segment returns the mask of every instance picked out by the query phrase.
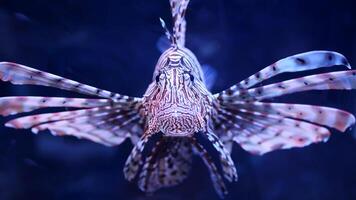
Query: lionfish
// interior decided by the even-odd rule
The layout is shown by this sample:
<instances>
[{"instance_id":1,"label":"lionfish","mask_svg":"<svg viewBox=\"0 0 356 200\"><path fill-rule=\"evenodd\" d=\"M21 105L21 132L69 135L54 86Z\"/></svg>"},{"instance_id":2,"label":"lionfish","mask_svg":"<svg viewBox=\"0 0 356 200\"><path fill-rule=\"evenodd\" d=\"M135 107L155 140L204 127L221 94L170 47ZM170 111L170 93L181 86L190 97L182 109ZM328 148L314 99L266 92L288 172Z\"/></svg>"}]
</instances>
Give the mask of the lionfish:
<instances>
[{"instance_id":1,"label":"lionfish","mask_svg":"<svg viewBox=\"0 0 356 200\"><path fill-rule=\"evenodd\" d=\"M0 98L0 114L4 116L33 111L39 109L52 107L73 108L66 111L30 115L13 119L4 125L18 129L30 129L35 133L46 130L57 136L69 135L87 139L108 146L120 145L126 138L130 138L134 146L127 160L123 170L125 178L130 181L137 179L139 188L145 192L153 192L161 188L175 186L187 178L191 167L193 155L199 155L207 167L214 187L220 198L228 194L223 177L228 181L237 181L237 172L231 156L232 143L236 142L245 150L253 154L261 155L274 150L305 146L314 143L328 140L330 133L327 127L344 132L356 122L354 116L348 112L334 108L311 105L265 102L265 100L293 93L314 90L348 90L356 88L356 70L353 70L344 56L336 52L326 51L312 51L295 55L279 60L244 80L221 92L213 94L207 89L201 66L196 57L185 45L186 20L185 15L189 0L170 0L173 23L173 32L168 30L162 19L161 24L170 42L170 47L162 53L156 65L152 81L142 98L127 96L94 87L22 65L8 62L0 62L0 76L1 80L21 85L26 84L47 86L94 96L98 98L75 98L26 96L4 97ZM317 74L256 87L256 85L272 77L285 72L298 72L320 68L331 67L338 65L345 66L351 70ZM214 159L206 148L209 144L216 150L218 161ZM210 143L204 145L198 138L198 133Z\"/></svg>"}]
</instances>

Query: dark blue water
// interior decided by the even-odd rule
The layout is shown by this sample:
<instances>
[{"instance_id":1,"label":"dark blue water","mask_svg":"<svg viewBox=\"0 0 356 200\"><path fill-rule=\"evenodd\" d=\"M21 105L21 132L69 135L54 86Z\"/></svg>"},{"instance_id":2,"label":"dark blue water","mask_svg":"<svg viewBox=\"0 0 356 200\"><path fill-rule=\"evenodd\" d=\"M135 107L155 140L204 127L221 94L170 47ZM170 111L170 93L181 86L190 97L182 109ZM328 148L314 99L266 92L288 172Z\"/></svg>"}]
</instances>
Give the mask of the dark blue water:
<instances>
[{"instance_id":1,"label":"dark blue water","mask_svg":"<svg viewBox=\"0 0 356 200\"><path fill-rule=\"evenodd\" d=\"M51 1L31 0L1 0L0 5L0 60L17 62L102 88L133 96L141 96L150 82L155 63L160 54L156 43L163 33L158 20L160 16L170 22L169 0L132 0L128 1L108 0L55 0ZM291 0L287 1L281 0L260 1L254 0L192 0L187 14L188 22L187 45L197 56L201 63L210 65L217 71L217 79L212 91L217 92L222 90L281 58L309 50L333 50L343 53L355 67L356 63L356 4L351 0L317 0L311 1ZM209 178L207 170L201 161L196 157L191 175L181 186L162 190L147 198L134 184L126 181L122 173L124 163L132 147L129 141L117 147L111 148L70 137L53 137L47 131L36 136L27 131L10 129L0 126L0 200L38 199L57 200L171 199L217 199ZM328 143L316 144L305 148L273 152L261 157L251 155L235 145L233 155L240 177L239 183L228 184L230 194L227 199L253 200L298 199L311 200L356 199L356 143L351 130L344 133L334 131ZM345 109L356 114L355 103L356 91L300 93L276 100L283 102L293 102L317 104ZM78 95L49 88L13 86L8 83L0 83L0 96L19 95L36 95L77 97ZM309 73L279 76L275 80L303 75ZM1 124L6 121L0 118Z\"/></svg>"}]
</instances>

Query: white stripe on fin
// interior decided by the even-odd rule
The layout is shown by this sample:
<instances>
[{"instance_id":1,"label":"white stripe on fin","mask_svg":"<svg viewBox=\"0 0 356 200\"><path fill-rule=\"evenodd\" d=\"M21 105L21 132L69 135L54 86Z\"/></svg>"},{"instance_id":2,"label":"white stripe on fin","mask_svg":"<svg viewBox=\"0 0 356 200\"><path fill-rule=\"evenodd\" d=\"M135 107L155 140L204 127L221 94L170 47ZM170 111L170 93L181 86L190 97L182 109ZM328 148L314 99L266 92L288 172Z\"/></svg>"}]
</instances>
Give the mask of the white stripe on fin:
<instances>
[{"instance_id":1,"label":"white stripe on fin","mask_svg":"<svg viewBox=\"0 0 356 200\"><path fill-rule=\"evenodd\" d=\"M61 89L80 93L90 95L111 99L118 102L126 102L127 100L134 101L140 101L140 98L131 97L112 92L105 90L100 89L87 85L71 80L52 74L38 70L22 65L14 63L8 62L0 62L0 79L4 81L9 81L14 84L24 85L22 84L39 85L53 87Z\"/></svg>"},{"instance_id":2,"label":"white stripe on fin","mask_svg":"<svg viewBox=\"0 0 356 200\"><path fill-rule=\"evenodd\" d=\"M276 75L286 72L296 72L315 69L319 68L330 67L337 65L341 65L345 66L350 69L352 69L346 58L341 54L336 52L330 51L311 51L291 56L280 60L270 65L253 75L238 83L235 87L240 88L246 89L251 87L259 83Z\"/></svg>"}]
</instances>

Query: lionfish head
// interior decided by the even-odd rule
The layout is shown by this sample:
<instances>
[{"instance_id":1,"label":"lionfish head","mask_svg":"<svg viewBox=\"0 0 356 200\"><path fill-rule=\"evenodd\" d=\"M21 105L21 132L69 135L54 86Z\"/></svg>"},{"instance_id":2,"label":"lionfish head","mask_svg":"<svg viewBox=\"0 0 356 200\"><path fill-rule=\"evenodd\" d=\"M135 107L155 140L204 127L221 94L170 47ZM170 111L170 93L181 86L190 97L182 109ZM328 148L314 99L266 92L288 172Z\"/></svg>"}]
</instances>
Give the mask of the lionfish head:
<instances>
[{"instance_id":1,"label":"lionfish head","mask_svg":"<svg viewBox=\"0 0 356 200\"><path fill-rule=\"evenodd\" d=\"M172 47L162 54L156 66L156 69L153 77L153 81L147 91L145 97L145 104L149 131L154 132L161 132L166 136L188 136L192 135L196 132L205 131L207 126L207 119L211 109L211 95L207 90L204 84L200 65L194 55L187 49L176 48Z\"/></svg>"}]
</instances>

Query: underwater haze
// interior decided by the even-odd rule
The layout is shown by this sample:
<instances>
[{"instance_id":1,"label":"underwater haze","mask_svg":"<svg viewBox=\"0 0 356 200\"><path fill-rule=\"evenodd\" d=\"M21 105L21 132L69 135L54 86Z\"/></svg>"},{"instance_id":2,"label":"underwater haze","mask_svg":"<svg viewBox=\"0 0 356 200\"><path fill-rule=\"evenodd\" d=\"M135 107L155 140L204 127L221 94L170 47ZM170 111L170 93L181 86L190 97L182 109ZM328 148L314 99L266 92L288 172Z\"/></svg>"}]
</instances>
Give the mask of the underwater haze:
<instances>
[{"instance_id":1,"label":"underwater haze","mask_svg":"<svg viewBox=\"0 0 356 200\"><path fill-rule=\"evenodd\" d=\"M0 61L9 61L22 64L101 88L131 96L142 96L151 80L154 67L161 53L167 46L159 19L163 18L168 26L172 26L170 9L168 0L21 0L0 0ZM187 23L186 46L194 52L200 62L209 72L213 93L223 90L282 58L299 53L314 50L329 50L339 52L346 56L355 70L356 64L356 1L350 0L191 0L187 12ZM129 140L116 147L106 147L92 142L71 137L56 137L45 131L35 135L28 130L17 130L4 127L5 119L0 117L0 200L21 200L26 199L51 200L164 200L197 199L201 200L218 199L210 180L209 173L202 160L195 156L190 176L179 186L160 190L153 194L147 195L140 191L135 183L126 181L122 172L126 160L133 146ZM239 182L227 183L229 194L226 199L253 200L335 200L356 200L356 126L344 133L333 130L329 142L315 144L302 148L276 151L260 156L251 155L235 144L232 155L239 174ZM276 99L280 102L314 104L339 108L356 114L356 90L345 91L322 91L299 93ZM51 96L84 97L73 93L37 86L16 86L0 81L0 96ZM309 74L313 72L302 72L277 76L273 81ZM314 70L322 73L328 69Z\"/></svg>"}]
</instances>

